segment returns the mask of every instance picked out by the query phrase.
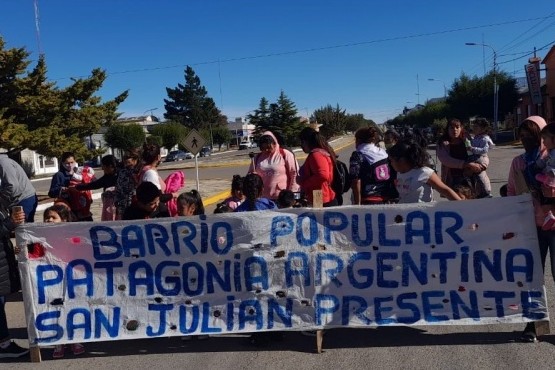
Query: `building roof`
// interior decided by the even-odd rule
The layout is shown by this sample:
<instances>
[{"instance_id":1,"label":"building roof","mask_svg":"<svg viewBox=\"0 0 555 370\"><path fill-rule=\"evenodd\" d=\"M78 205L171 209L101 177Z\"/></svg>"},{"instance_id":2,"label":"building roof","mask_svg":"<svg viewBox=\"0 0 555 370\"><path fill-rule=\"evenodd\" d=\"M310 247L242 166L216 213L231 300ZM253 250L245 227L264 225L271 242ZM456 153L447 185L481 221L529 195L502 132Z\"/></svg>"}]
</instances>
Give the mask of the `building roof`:
<instances>
[{"instance_id":1,"label":"building roof","mask_svg":"<svg viewBox=\"0 0 555 370\"><path fill-rule=\"evenodd\" d=\"M552 46L551 48L544 58L541 63L544 64L546 63L546 61L555 55L555 46Z\"/></svg>"}]
</instances>

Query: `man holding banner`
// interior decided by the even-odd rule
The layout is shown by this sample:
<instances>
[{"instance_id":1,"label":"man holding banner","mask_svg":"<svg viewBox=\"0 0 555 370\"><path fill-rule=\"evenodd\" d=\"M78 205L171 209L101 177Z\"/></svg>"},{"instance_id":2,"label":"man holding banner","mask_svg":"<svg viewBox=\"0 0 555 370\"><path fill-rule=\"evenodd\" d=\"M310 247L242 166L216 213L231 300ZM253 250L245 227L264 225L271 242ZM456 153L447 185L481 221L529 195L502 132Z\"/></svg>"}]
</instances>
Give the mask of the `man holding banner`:
<instances>
[{"instance_id":1,"label":"man holding banner","mask_svg":"<svg viewBox=\"0 0 555 370\"><path fill-rule=\"evenodd\" d=\"M5 307L5 298L10 294L20 290L20 283L18 269L13 246L10 239L10 232L7 228L4 220L0 225L0 358L17 358L27 354L30 350L21 347L11 340L8 328ZM18 224L23 222L25 218L24 212L20 212L16 215L11 216Z\"/></svg>"}]
</instances>

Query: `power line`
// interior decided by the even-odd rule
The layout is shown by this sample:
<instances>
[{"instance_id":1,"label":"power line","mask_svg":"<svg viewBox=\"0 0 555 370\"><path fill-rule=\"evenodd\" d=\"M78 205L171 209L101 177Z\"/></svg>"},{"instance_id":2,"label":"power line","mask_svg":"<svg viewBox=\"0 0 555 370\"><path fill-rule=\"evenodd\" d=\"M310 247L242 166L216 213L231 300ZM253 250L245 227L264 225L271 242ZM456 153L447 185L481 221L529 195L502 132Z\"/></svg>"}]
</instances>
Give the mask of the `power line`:
<instances>
[{"instance_id":1,"label":"power line","mask_svg":"<svg viewBox=\"0 0 555 370\"><path fill-rule=\"evenodd\" d=\"M304 49L248 56L200 62L147 68L119 71L107 73L109 75L114 75L134 73L154 71L161 70L186 67L187 65L194 66L242 61L281 56L308 53L320 51L382 43L403 40L434 36L479 29L496 27L514 24L547 19L554 17L555 13L545 17L530 18L483 25L464 27L446 30L394 37L365 41ZM70 77L62 77L53 80L62 80L72 78ZM88 76L79 76L76 78L85 78Z\"/></svg>"}]
</instances>

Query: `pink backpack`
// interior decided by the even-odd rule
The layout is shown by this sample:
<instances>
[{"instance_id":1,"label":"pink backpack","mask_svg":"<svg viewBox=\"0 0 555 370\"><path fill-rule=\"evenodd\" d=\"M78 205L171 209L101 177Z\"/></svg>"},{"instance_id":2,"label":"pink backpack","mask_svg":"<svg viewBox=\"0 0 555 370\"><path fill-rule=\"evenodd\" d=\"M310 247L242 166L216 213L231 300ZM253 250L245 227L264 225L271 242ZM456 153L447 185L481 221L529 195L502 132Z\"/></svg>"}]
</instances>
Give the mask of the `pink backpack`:
<instances>
[{"instance_id":1,"label":"pink backpack","mask_svg":"<svg viewBox=\"0 0 555 370\"><path fill-rule=\"evenodd\" d=\"M166 186L165 193L166 194L174 193L178 191L184 187L185 183L185 174L181 171L175 171L168 175L165 181ZM177 216L177 202L175 198L166 203L168 211L171 217Z\"/></svg>"}]
</instances>

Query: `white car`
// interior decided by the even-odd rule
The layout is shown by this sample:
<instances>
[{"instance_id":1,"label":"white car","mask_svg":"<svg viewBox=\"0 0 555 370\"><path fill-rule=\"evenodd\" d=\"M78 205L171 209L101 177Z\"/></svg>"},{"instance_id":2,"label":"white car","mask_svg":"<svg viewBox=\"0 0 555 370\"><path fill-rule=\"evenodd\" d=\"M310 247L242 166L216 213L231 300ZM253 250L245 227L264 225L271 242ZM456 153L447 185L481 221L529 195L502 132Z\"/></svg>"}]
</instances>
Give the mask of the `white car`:
<instances>
[{"instance_id":1,"label":"white car","mask_svg":"<svg viewBox=\"0 0 555 370\"><path fill-rule=\"evenodd\" d=\"M239 146L239 150L244 150L252 148L257 146L253 143L249 142L241 142Z\"/></svg>"}]
</instances>

